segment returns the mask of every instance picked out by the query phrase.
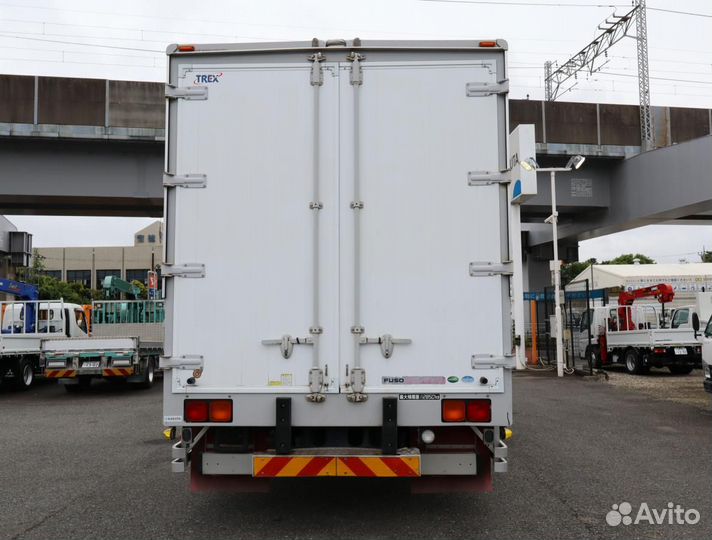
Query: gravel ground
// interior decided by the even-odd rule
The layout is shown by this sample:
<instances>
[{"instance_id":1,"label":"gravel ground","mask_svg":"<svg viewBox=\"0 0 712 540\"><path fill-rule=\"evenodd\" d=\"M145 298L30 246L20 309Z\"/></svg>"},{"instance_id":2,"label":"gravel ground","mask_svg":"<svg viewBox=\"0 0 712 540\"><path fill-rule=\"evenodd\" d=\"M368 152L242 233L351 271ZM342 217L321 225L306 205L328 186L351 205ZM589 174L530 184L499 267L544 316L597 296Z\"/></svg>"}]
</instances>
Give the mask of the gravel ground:
<instances>
[{"instance_id":1,"label":"gravel ground","mask_svg":"<svg viewBox=\"0 0 712 540\"><path fill-rule=\"evenodd\" d=\"M629 391L644 394L655 399L690 405L708 411L712 411L712 394L704 391L702 370L698 369L693 370L689 375L673 375L666 369L651 368L650 373L645 375L630 375L621 367L620 369L614 368L607 370L608 378L607 383L615 387Z\"/></svg>"}]
</instances>

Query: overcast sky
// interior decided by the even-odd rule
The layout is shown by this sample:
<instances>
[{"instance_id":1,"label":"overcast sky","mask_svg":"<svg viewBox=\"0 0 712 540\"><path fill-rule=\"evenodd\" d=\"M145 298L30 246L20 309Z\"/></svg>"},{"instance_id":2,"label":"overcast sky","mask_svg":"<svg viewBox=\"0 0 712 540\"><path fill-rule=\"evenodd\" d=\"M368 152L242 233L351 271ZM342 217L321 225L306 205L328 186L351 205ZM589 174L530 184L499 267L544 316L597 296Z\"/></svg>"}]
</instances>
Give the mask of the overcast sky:
<instances>
[{"instance_id":1,"label":"overcast sky","mask_svg":"<svg viewBox=\"0 0 712 540\"><path fill-rule=\"evenodd\" d=\"M344 38L424 39L505 38L510 44L511 98L543 99L543 62L547 60L563 62L594 38L597 26L615 11L619 15L631 9L630 1L573 0L435 1L407 0L310 1L282 0L231 1L137 0L108 1L102 0L0 0L0 69L1 73L161 81L165 79L165 45L174 42L214 42ZM652 104L712 108L712 2L708 0L648 0L648 25ZM703 244L712 247L712 227L680 226L654 226L581 243L581 257L610 258L622 252L640 251L662 262L674 262L683 257L693 262ZM9 216L19 228L33 232L36 246L131 244L133 232L153 220L124 218L76 218ZM637 104L636 56L634 39L625 38L611 50L596 74L581 74L561 100ZM672 13L660 10L683 11L707 16Z\"/></svg>"}]
</instances>

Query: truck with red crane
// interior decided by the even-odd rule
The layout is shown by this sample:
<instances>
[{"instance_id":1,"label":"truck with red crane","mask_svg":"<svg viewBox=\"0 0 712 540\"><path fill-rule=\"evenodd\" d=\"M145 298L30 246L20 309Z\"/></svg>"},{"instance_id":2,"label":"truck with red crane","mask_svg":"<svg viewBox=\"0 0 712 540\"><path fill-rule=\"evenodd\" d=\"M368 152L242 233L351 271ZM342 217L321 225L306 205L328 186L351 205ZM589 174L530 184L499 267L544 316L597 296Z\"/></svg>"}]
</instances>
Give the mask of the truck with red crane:
<instances>
[{"instance_id":1,"label":"truck with red crane","mask_svg":"<svg viewBox=\"0 0 712 540\"><path fill-rule=\"evenodd\" d=\"M592 366L599 368L622 362L628 372L634 374L646 374L651 367L666 367L674 374L689 374L693 368L701 363L701 347L693 329L685 327L669 327L664 305L673 301L675 294L672 285L661 283L652 286L620 292L617 306L600 306L584 312L578 327L578 341L586 345L580 348L591 361ZM653 304L634 304L638 299L654 298L660 304L660 308Z\"/></svg>"}]
</instances>

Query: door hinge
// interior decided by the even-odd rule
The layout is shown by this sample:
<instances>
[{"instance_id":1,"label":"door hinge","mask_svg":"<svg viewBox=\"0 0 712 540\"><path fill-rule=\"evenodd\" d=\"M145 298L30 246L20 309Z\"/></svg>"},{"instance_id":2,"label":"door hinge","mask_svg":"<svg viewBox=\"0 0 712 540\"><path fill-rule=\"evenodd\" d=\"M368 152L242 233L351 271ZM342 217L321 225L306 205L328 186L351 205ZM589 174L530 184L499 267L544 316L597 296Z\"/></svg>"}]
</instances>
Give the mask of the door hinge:
<instances>
[{"instance_id":1,"label":"door hinge","mask_svg":"<svg viewBox=\"0 0 712 540\"><path fill-rule=\"evenodd\" d=\"M361 337L359 343L362 344L376 344L380 345L382 355L387 359L391 357L393 353L394 344L408 344L412 343L412 339L402 338L394 338L389 334L385 334L377 338Z\"/></svg>"},{"instance_id":2,"label":"door hinge","mask_svg":"<svg viewBox=\"0 0 712 540\"><path fill-rule=\"evenodd\" d=\"M364 391L366 380L365 370L362 368L355 368L351 370L350 376L347 382L347 387L349 391L347 398L349 401L357 403L366 401L368 399L368 395L364 393Z\"/></svg>"},{"instance_id":3,"label":"door hinge","mask_svg":"<svg viewBox=\"0 0 712 540\"><path fill-rule=\"evenodd\" d=\"M205 278L205 265L197 263L173 264L165 263L161 265L161 276L164 277Z\"/></svg>"},{"instance_id":4,"label":"door hinge","mask_svg":"<svg viewBox=\"0 0 712 540\"><path fill-rule=\"evenodd\" d=\"M284 335L279 339L267 339L260 341L264 345L279 345L281 354L283 358L288 359L292 354L294 345L314 345L314 340L310 337L298 337L294 338L289 335Z\"/></svg>"},{"instance_id":5,"label":"door hinge","mask_svg":"<svg viewBox=\"0 0 712 540\"><path fill-rule=\"evenodd\" d=\"M161 356L159 360L159 368L164 369L178 368L187 369L202 370L203 366L203 355L181 355L179 356Z\"/></svg>"},{"instance_id":6,"label":"door hinge","mask_svg":"<svg viewBox=\"0 0 712 540\"><path fill-rule=\"evenodd\" d=\"M316 52L308 57L308 59L312 64L310 78L310 84L313 86L323 86L323 70L321 64L325 59L325 56L320 52Z\"/></svg>"},{"instance_id":7,"label":"door hinge","mask_svg":"<svg viewBox=\"0 0 712 540\"><path fill-rule=\"evenodd\" d=\"M466 93L467 97L485 97L493 95L505 94L509 92L509 79L505 79L495 83L481 82L472 82L466 84Z\"/></svg>"},{"instance_id":8,"label":"door hinge","mask_svg":"<svg viewBox=\"0 0 712 540\"><path fill-rule=\"evenodd\" d=\"M178 87L174 85L167 84L165 87L165 97L168 99L177 99L200 100L208 100L208 86L200 86Z\"/></svg>"},{"instance_id":9,"label":"door hinge","mask_svg":"<svg viewBox=\"0 0 712 540\"><path fill-rule=\"evenodd\" d=\"M508 170L502 171L468 171L468 186L482 186L495 184L508 183L512 180Z\"/></svg>"},{"instance_id":10,"label":"door hinge","mask_svg":"<svg viewBox=\"0 0 712 540\"><path fill-rule=\"evenodd\" d=\"M365 58L362 54L356 52L352 52L347 55L347 60L352 63L350 75L350 84L355 86L359 86L363 84L363 73L361 63Z\"/></svg>"},{"instance_id":11,"label":"door hinge","mask_svg":"<svg viewBox=\"0 0 712 540\"><path fill-rule=\"evenodd\" d=\"M482 354L473 354L471 358L471 368L478 368L493 367L514 368L515 366L514 354L506 354L501 356L486 353Z\"/></svg>"},{"instance_id":12,"label":"door hinge","mask_svg":"<svg viewBox=\"0 0 712 540\"><path fill-rule=\"evenodd\" d=\"M168 172L164 172L163 177L163 187L170 187L199 188L205 188L207 184L207 176L204 174L188 174L180 175Z\"/></svg>"},{"instance_id":13,"label":"door hinge","mask_svg":"<svg viewBox=\"0 0 712 540\"><path fill-rule=\"evenodd\" d=\"M511 261L501 262L502 263L490 262L470 262L469 269L470 276L477 277L500 275L506 276L513 275L513 264Z\"/></svg>"},{"instance_id":14,"label":"door hinge","mask_svg":"<svg viewBox=\"0 0 712 540\"><path fill-rule=\"evenodd\" d=\"M323 392L324 386L324 371L319 368L312 368L309 372L309 386L310 394L305 395L307 400L316 403L322 403L327 398Z\"/></svg>"}]
</instances>

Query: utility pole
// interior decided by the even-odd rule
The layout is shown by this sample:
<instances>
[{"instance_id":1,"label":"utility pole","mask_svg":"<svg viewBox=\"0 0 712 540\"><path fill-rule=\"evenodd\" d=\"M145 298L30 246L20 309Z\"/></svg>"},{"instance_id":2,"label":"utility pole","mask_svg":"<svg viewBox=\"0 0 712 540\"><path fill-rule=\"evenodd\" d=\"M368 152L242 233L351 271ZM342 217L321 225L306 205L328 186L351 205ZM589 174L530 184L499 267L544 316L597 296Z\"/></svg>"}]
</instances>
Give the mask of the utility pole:
<instances>
[{"instance_id":1,"label":"utility pole","mask_svg":"<svg viewBox=\"0 0 712 540\"><path fill-rule=\"evenodd\" d=\"M651 150L655 148L650 103L650 89L647 33L646 0L636 0L636 31L639 91L639 103L641 135L641 146L643 151Z\"/></svg>"},{"instance_id":2,"label":"utility pole","mask_svg":"<svg viewBox=\"0 0 712 540\"><path fill-rule=\"evenodd\" d=\"M552 61L546 61L544 65L545 75L545 101L553 101L552 75Z\"/></svg>"}]
</instances>

